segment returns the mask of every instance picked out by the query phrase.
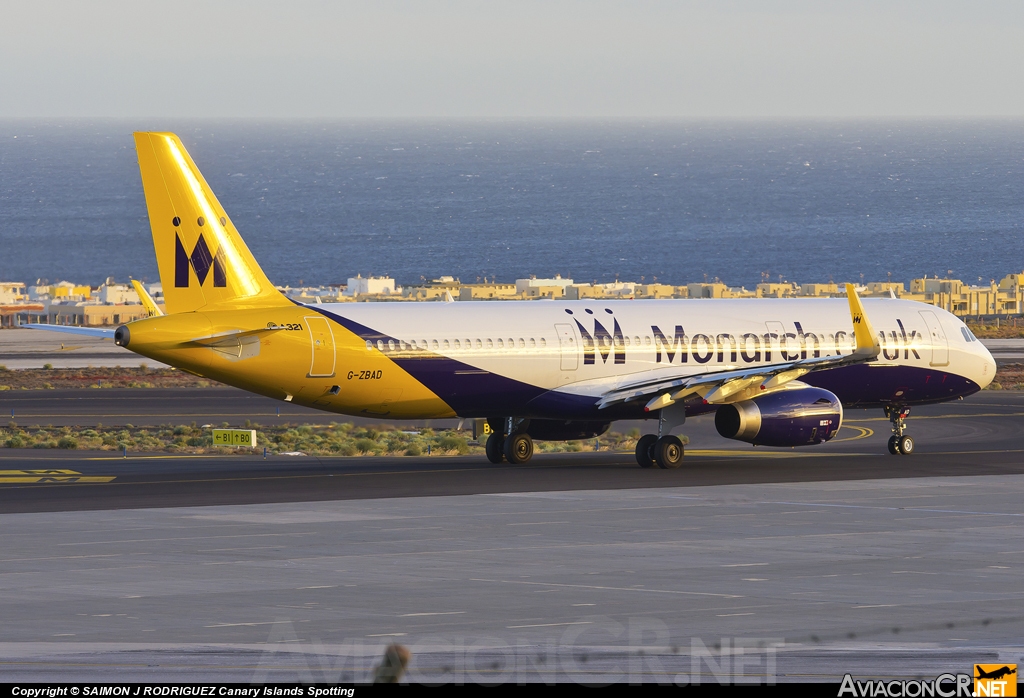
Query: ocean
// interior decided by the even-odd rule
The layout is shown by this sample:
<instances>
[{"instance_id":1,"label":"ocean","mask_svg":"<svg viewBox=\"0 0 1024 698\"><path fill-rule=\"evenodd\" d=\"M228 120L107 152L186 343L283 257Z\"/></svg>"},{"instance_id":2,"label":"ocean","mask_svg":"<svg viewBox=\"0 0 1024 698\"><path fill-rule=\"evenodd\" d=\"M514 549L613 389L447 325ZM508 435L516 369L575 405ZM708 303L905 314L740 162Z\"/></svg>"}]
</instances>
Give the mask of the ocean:
<instances>
[{"instance_id":1,"label":"ocean","mask_svg":"<svg viewBox=\"0 0 1024 698\"><path fill-rule=\"evenodd\" d=\"M343 284L350 275L389 274L405 285L449 273L467 282L561 275L581 282L627 280L680 284L715 279L749 288L765 279L809 282L912 279L924 275L952 276L974 284L1024 270L1024 121L595 123L591 122L154 122L97 121L0 121L0 281L68 280L96 285L106 278L158 280L131 132L136 129L176 130L270 278L279 285Z\"/></svg>"}]
</instances>

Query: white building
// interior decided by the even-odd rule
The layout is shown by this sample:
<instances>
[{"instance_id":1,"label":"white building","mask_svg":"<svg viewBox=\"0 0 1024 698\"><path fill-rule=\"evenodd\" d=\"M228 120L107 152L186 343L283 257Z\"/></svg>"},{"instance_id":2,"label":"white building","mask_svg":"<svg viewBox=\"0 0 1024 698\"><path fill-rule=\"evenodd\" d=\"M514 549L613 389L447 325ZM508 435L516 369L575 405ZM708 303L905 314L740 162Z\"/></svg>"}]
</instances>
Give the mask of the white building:
<instances>
[{"instance_id":1,"label":"white building","mask_svg":"<svg viewBox=\"0 0 1024 698\"><path fill-rule=\"evenodd\" d=\"M22 301L26 299L26 285L22 282L0 282L0 304L10 304Z\"/></svg>"},{"instance_id":2,"label":"white building","mask_svg":"<svg viewBox=\"0 0 1024 698\"><path fill-rule=\"evenodd\" d=\"M520 294L525 293L528 289L538 287L561 287L564 293L565 288L574 284L573 279L563 279L559 274L554 278L539 279L534 277L526 279L516 279L516 292Z\"/></svg>"},{"instance_id":3,"label":"white building","mask_svg":"<svg viewBox=\"0 0 1024 698\"><path fill-rule=\"evenodd\" d=\"M347 296L372 295L388 295L400 293L400 288L396 289L395 283L394 279L386 276L378 277L363 277L358 274L356 278L349 277L347 287L343 294Z\"/></svg>"},{"instance_id":4,"label":"white building","mask_svg":"<svg viewBox=\"0 0 1024 698\"><path fill-rule=\"evenodd\" d=\"M100 286L97 292L97 298L100 303L105 304L123 305L124 304L136 304L141 302L134 288L128 285L114 283L108 278L107 282Z\"/></svg>"}]
</instances>

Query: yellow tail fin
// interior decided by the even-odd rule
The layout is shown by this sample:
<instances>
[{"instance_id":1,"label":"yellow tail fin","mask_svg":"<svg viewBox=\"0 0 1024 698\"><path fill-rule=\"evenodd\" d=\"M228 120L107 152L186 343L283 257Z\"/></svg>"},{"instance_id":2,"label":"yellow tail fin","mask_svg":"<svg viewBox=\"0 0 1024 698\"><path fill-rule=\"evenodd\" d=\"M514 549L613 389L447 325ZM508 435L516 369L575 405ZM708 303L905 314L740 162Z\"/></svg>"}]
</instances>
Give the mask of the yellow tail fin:
<instances>
[{"instance_id":1,"label":"yellow tail fin","mask_svg":"<svg viewBox=\"0 0 1024 698\"><path fill-rule=\"evenodd\" d=\"M207 309L287 306L288 301L268 280L177 136L170 133L138 133L134 136L167 313L176 313Z\"/></svg>"}]
</instances>

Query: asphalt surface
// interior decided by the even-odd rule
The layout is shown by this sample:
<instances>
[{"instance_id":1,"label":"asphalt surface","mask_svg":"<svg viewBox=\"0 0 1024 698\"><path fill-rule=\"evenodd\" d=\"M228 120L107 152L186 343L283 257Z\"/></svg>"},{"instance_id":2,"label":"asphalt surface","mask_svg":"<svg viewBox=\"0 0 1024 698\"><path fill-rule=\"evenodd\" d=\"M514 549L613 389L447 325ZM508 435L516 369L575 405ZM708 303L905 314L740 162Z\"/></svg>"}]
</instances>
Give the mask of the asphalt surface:
<instances>
[{"instance_id":1,"label":"asphalt surface","mask_svg":"<svg viewBox=\"0 0 1024 698\"><path fill-rule=\"evenodd\" d=\"M682 469L642 470L627 453L540 454L527 466L492 465L481 457L434 458L193 457L0 449L0 590L0 681L105 681L113 670L123 681L366 681L388 642L399 641L414 651L409 679L433 683L567 681L590 682L838 681L847 671L859 679L932 677L943 672L970 672L972 662L1024 663L1024 436L1024 393L986 392L959 402L913 410L909 424L919 449L909 458L885 453L888 422L875 412L851 411L836 441L819 448L770 450L722 440L708 418L693 419L679 430L692 439ZM201 390L169 411L189 423L210 408Z\"/></svg>"},{"instance_id":2,"label":"asphalt surface","mask_svg":"<svg viewBox=\"0 0 1024 698\"><path fill-rule=\"evenodd\" d=\"M832 443L798 450L757 448L718 437L711 416L692 419L677 431L691 437L683 468L671 471L640 469L630 453L537 454L528 466L492 465L481 456L449 457L355 457L271 456L265 460L259 451L250 456L188 456L130 453L127 460L117 453L0 448L0 493L0 511L16 512L267 503L561 490L678 487L781 482L812 482L892 478L1024 473L1024 392L983 392L964 401L913 410L908 429L918 442L916 454L893 457L886 452L889 422L875 411L848 411L843 429ZM92 391L67 391L85 395L49 406L47 397L31 396L25 402L46 407L64 404L112 425L115 419L139 421L143 409L170 423L211 420L216 413L239 425L241 416L232 408L275 402L228 389L215 391L220 403L205 391L122 390L139 403L138 410L114 414L103 411L123 396L94 395ZM612 428L654 427L654 423L624 422ZM49 422L37 414L18 418L18 423ZM257 422L264 406L241 413ZM298 407L281 419L301 421ZM306 410L306 416L323 422L324 414Z\"/></svg>"}]
</instances>

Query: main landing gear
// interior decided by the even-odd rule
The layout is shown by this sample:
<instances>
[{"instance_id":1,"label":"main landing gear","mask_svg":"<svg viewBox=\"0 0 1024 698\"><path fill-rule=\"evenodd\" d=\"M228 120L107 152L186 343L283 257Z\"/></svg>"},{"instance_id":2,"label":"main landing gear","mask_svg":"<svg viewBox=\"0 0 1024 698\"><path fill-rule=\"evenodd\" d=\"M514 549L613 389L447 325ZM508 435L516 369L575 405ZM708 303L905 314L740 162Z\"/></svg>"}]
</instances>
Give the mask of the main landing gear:
<instances>
[{"instance_id":1,"label":"main landing gear","mask_svg":"<svg viewBox=\"0 0 1024 698\"><path fill-rule=\"evenodd\" d=\"M905 406L886 406L885 413L891 422L893 435L889 438L887 446L890 454L909 455L913 453L915 447L914 440L911 436L905 433L906 426L905 422L910 413L910 408Z\"/></svg>"},{"instance_id":2,"label":"main landing gear","mask_svg":"<svg viewBox=\"0 0 1024 698\"><path fill-rule=\"evenodd\" d=\"M684 448L681 440L674 436L670 435L659 437L653 434L648 434L638 440L635 453L638 464L643 468L651 468L655 466L665 469L675 469L682 465L684 454Z\"/></svg>"},{"instance_id":3,"label":"main landing gear","mask_svg":"<svg viewBox=\"0 0 1024 698\"><path fill-rule=\"evenodd\" d=\"M684 456L684 448L680 439L667 433L672 429L685 422L685 407L681 402L659 410L659 435L648 434L641 437L637 442L635 454L638 464L643 468L651 468L656 465L663 469L672 469L679 468L682 464Z\"/></svg>"},{"instance_id":4,"label":"main landing gear","mask_svg":"<svg viewBox=\"0 0 1024 698\"><path fill-rule=\"evenodd\" d=\"M504 433L494 432L488 437L485 447L487 458L491 463L498 464L505 460L512 464L524 464L532 458L534 451L533 439L524 431L517 431L518 427L524 426L523 420L507 418Z\"/></svg>"}]
</instances>

